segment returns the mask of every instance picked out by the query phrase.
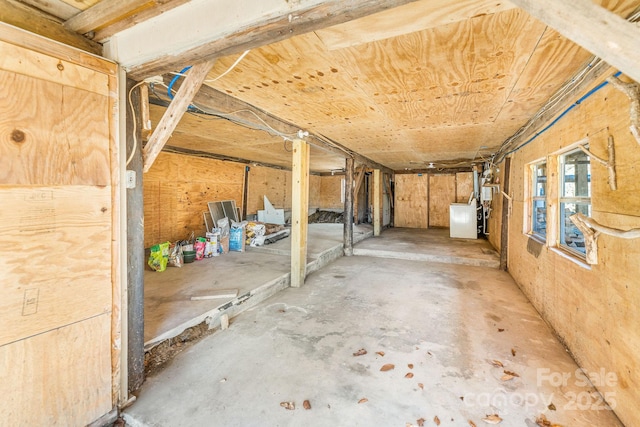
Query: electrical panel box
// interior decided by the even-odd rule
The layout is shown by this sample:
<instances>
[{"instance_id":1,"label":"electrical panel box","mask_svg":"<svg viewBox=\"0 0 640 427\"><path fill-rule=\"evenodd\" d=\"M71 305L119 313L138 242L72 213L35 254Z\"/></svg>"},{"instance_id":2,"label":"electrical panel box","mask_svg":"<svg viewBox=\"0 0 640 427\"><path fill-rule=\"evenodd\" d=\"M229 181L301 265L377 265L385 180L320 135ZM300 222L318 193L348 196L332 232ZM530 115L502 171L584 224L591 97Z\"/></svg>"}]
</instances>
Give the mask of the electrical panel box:
<instances>
[{"instance_id":1,"label":"electrical panel box","mask_svg":"<svg viewBox=\"0 0 640 427\"><path fill-rule=\"evenodd\" d=\"M482 186L481 189L481 202L490 201L492 200L494 186Z\"/></svg>"}]
</instances>

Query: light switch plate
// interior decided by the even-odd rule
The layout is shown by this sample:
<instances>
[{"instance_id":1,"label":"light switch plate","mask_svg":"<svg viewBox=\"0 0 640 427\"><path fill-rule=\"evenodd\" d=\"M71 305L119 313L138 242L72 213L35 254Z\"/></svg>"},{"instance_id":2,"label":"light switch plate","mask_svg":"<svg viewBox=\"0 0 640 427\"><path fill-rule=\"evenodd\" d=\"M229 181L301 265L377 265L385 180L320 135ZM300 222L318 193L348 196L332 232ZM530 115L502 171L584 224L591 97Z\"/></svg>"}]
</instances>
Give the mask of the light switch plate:
<instances>
[{"instance_id":1,"label":"light switch plate","mask_svg":"<svg viewBox=\"0 0 640 427\"><path fill-rule=\"evenodd\" d=\"M136 187L136 171L132 170L127 170L126 173L126 188L128 189L132 189Z\"/></svg>"}]
</instances>

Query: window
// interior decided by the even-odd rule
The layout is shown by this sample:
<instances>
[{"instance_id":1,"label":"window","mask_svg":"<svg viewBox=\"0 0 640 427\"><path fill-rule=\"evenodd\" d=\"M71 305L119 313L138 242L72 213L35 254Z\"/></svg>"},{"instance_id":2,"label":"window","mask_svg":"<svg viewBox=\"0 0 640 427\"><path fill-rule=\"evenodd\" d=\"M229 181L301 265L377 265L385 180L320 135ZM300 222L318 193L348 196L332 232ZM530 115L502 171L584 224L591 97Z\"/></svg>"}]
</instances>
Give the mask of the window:
<instances>
[{"instance_id":1,"label":"window","mask_svg":"<svg viewBox=\"0 0 640 427\"><path fill-rule=\"evenodd\" d=\"M559 156L560 176L560 202L559 207L560 215L559 242L561 247L581 256L585 256L584 236L568 217L578 212L591 217L591 172L589 155L579 149Z\"/></svg>"},{"instance_id":2,"label":"window","mask_svg":"<svg viewBox=\"0 0 640 427\"><path fill-rule=\"evenodd\" d=\"M546 201L547 165L546 161L544 161L531 165L532 186L531 219L531 233L546 239L547 208Z\"/></svg>"}]
</instances>

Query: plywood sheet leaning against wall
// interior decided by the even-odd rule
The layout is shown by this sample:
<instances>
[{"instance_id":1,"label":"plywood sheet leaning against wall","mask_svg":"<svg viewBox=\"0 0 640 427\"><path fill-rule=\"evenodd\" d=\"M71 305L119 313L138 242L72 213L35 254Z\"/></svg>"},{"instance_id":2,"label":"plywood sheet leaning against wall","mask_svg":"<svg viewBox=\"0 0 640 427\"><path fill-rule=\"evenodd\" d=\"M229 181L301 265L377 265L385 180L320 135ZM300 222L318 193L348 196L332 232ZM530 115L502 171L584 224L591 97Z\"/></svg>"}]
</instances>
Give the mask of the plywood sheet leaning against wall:
<instances>
[{"instance_id":1,"label":"plywood sheet leaning against wall","mask_svg":"<svg viewBox=\"0 0 640 427\"><path fill-rule=\"evenodd\" d=\"M118 400L120 332L119 313L120 287L118 254L118 153L115 128L117 92L116 65L0 24L0 89L4 95L0 99L0 218L0 269L4 277L0 284L0 386L2 423L8 425L87 425L112 410ZM61 56L50 56L53 50Z\"/></svg>"},{"instance_id":2,"label":"plywood sheet leaning against wall","mask_svg":"<svg viewBox=\"0 0 640 427\"><path fill-rule=\"evenodd\" d=\"M394 227L420 228L428 228L428 175L424 174L395 174L395 208Z\"/></svg>"},{"instance_id":3,"label":"plywood sheet leaning against wall","mask_svg":"<svg viewBox=\"0 0 640 427\"><path fill-rule=\"evenodd\" d=\"M607 182L608 172L606 167L591 160L592 217L601 224L625 230L640 227L640 182L637 178L640 161L640 148L629 130L629 99L609 85L587 99L546 132L513 156L510 182L513 201L509 238L509 271L539 312L554 329L578 362L589 373L605 374L611 381L604 381L602 375L594 383L625 425L640 425L640 412L636 409L640 398L640 336L638 328L640 324L640 288L637 281L640 276L640 240L624 240L602 234L598 240L598 265L588 266L579 258L557 247L558 219L557 215L558 195L553 189L559 188L557 156L588 136L590 150L596 155L606 159L608 135L612 135L615 141L618 189L613 192ZM530 181L527 173L530 163L547 159L547 238L544 244L528 234L529 204L527 187ZM603 403L596 399L588 403L604 408ZM579 380L574 373L569 373L571 382ZM526 349L520 349L518 353L526 355Z\"/></svg>"},{"instance_id":4,"label":"plywood sheet leaning against wall","mask_svg":"<svg viewBox=\"0 0 640 427\"><path fill-rule=\"evenodd\" d=\"M205 234L205 228L202 211L208 211L207 202L223 200L235 200L238 207L242 207L244 174L244 164L162 152L158 157L150 171L144 175L145 248L164 241L173 241L186 239L192 231L198 236Z\"/></svg>"},{"instance_id":5,"label":"plywood sheet leaning against wall","mask_svg":"<svg viewBox=\"0 0 640 427\"><path fill-rule=\"evenodd\" d=\"M449 227L450 223L449 212L449 207L451 203L455 202L456 198L456 174L449 174L443 175L437 174L429 176L429 227Z\"/></svg>"}]
</instances>

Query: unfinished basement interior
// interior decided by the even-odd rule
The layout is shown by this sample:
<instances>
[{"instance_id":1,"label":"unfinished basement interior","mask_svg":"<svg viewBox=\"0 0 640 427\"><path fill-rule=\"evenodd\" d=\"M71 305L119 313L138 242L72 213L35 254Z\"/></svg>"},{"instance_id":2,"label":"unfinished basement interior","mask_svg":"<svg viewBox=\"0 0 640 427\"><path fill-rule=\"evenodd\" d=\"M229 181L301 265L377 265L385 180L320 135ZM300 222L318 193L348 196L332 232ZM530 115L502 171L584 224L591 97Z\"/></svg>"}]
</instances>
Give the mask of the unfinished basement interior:
<instances>
[{"instance_id":1,"label":"unfinished basement interior","mask_svg":"<svg viewBox=\"0 0 640 427\"><path fill-rule=\"evenodd\" d=\"M0 0L0 189L2 220L0 227L0 426L526 426L640 426L640 41L640 0L615 0Z\"/></svg>"}]
</instances>

